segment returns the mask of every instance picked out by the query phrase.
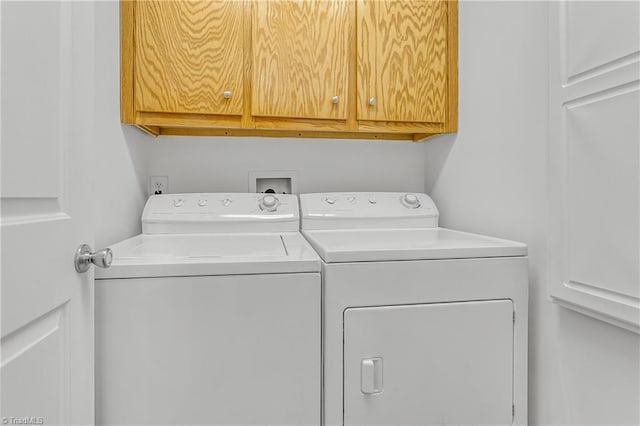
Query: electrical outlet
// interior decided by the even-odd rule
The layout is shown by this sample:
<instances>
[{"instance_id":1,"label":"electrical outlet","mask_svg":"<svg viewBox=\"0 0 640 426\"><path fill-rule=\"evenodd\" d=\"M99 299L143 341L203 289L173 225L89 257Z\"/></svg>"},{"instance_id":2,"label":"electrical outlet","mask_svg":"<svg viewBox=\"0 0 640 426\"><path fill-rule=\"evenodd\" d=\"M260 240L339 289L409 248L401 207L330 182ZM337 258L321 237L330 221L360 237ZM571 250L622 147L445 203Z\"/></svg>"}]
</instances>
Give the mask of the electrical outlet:
<instances>
[{"instance_id":1,"label":"electrical outlet","mask_svg":"<svg viewBox=\"0 0 640 426\"><path fill-rule=\"evenodd\" d=\"M148 195L150 196L156 194L163 194L168 193L168 176L150 176L148 182Z\"/></svg>"}]
</instances>

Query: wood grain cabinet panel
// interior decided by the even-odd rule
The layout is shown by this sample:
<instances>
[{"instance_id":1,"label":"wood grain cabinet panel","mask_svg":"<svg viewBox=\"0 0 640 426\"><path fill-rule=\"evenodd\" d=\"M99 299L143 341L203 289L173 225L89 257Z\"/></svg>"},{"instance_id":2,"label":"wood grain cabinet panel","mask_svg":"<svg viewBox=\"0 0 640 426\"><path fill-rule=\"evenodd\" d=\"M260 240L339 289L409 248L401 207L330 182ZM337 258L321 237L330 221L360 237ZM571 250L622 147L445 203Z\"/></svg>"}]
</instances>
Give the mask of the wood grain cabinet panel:
<instances>
[{"instance_id":1,"label":"wood grain cabinet panel","mask_svg":"<svg viewBox=\"0 0 640 426\"><path fill-rule=\"evenodd\" d=\"M406 139L420 140L434 135L457 131L457 0L121 0L121 122L135 125L151 135L279 136L341 138Z\"/></svg>"},{"instance_id":2,"label":"wood grain cabinet panel","mask_svg":"<svg viewBox=\"0 0 640 426\"><path fill-rule=\"evenodd\" d=\"M447 80L447 2L430 0L357 0L357 116L358 120L443 123L445 119Z\"/></svg>"},{"instance_id":3,"label":"wood grain cabinet panel","mask_svg":"<svg viewBox=\"0 0 640 426\"><path fill-rule=\"evenodd\" d=\"M252 115L256 116L319 119L347 119L347 114L350 42L349 37L352 26L352 18L349 14L349 0L262 0L252 2Z\"/></svg>"},{"instance_id":4,"label":"wood grain cabinet panel","mask_svg":"<svg viewBox=\"0 0 640 426\"><path fill-rule=\"evenodd\" d=\"M243 111L243 1L164 0L135 1L134 19L135 57L135 109L142 112L241 115Z\"/></svg>"}]
</instances>

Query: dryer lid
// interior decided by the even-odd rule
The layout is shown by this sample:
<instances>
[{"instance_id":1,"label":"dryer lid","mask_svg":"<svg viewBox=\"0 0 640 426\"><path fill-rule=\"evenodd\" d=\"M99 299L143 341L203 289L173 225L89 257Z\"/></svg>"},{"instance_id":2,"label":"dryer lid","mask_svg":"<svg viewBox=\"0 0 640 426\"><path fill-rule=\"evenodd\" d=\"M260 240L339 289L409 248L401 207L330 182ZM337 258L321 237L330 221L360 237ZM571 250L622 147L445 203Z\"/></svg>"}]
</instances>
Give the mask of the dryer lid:
<instances>
[{"instance_id":1,"label":"dryer lid","mask_svg":"<svg viewBox=\"0 0 640 426\"><path fill-rule=\"evenodd\" d=\"M391 261L449 259L457 259L527 256L527 246L521 243L480 235L440 228L429 228L413 229L351 229L329 230L303 230L304 235L323 260L327 263Z\"/></svg>"}]
</instances>

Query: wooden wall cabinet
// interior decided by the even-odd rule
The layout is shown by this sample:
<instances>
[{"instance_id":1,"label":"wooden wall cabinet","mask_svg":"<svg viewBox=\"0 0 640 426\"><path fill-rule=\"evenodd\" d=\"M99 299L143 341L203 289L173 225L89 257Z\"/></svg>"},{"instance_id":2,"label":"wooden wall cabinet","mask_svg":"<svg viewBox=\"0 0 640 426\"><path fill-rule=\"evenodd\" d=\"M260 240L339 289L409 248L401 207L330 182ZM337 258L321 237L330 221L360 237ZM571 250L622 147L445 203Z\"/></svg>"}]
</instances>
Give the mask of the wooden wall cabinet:
<instances>
[{"instance_id":1,"label":"wooden wall cabinet","mask_svg":"<svg viewBox=\"0 0 640 426\"><path fill-rule=\"evenodd\" d=\"M420 139L457 130L457 1L439 0L301 0L121 0L121 120L154 135L177 135L288 136L341 138Z\"/></svg>"}]
</instances>

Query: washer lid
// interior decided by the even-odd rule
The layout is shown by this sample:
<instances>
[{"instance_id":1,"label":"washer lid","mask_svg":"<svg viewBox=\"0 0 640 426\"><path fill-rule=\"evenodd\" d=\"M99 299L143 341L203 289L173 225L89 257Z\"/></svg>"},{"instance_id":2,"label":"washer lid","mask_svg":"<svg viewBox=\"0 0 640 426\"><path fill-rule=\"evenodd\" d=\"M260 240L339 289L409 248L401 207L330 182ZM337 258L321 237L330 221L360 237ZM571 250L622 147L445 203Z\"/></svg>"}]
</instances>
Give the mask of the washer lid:
<instances>
[{"instance_id":1,"label":"washer lid","mask_svg":"<svg viewBox=\"0 0 640 426\"><path fill-rule=\"evenodd\" d=\"M158 277L206 275L233 275L314 272L320 272L320 258L298 232L286 233L239 234L186 234L164 235L139 235L111 246L114 256L111 268L96 270L96 279L119 278Z\"/></svg>"},{"instance_id":2,"label":"washer lid","mask_svg":"<svg viewBox=\"0 0 640 426\"><path fill-rule=\"evenodd\" d=\"M304 235L325 262L330 263L381 261L448 259L524 256L527 255L527 246L521 243L441 228L423 228L419 229L362 229L340 230L303 230Z\"/></svg>"}]
</instances>

